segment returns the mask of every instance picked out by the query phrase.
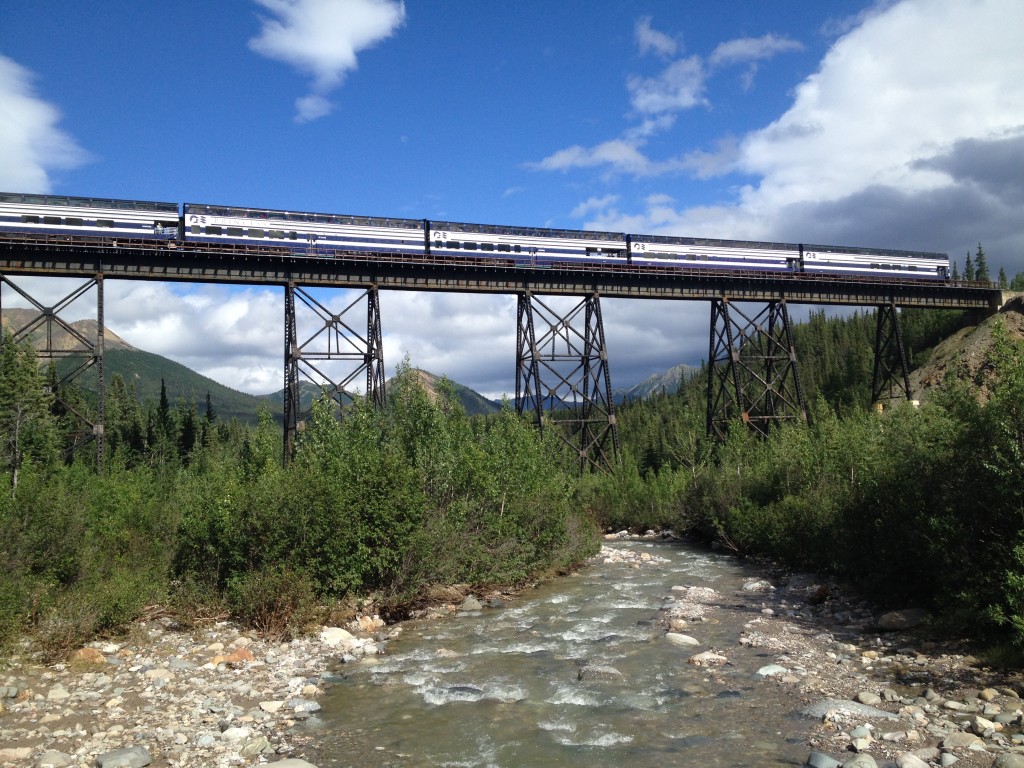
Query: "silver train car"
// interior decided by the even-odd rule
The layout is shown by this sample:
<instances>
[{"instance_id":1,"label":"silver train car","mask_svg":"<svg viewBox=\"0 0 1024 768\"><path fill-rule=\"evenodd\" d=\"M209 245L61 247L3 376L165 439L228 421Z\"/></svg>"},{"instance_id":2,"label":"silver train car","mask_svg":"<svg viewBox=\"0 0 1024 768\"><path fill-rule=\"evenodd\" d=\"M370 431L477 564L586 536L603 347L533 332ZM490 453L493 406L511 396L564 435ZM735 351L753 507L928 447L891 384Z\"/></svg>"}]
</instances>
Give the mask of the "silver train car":
<instances>
[{"instance_id":1,"label":"silver train car","mask_svg":"<svg viewBox=\"0 0 1024 768\"><path fill-rule=\"evenodd\" d=\"M744 270L940 280L949 279L948 256L937 253L587 231L487 225L414 219L369 217L191 203L152 202L0 192L0 236L47 235L78 237L161 239L171 246L181 243L262 246L279 253L329 258L347 253L374 252L442 259L489 260L516 266L542 268L565 264L603 268L620 265L642 270Z\"/></svg>"}]
</instances>

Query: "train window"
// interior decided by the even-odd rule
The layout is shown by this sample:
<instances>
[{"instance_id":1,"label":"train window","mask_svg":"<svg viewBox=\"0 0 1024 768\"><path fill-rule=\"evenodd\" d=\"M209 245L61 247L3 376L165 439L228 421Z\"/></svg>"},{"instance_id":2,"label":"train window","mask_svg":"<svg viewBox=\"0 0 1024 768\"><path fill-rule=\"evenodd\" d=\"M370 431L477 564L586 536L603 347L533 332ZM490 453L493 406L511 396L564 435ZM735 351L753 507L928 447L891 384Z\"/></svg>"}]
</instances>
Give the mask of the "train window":
<instances>
[{"instance_id":1,"label":"train window","mask_svg":"<svg viewBox=\"0 0 1024 768\"><path fill-rule=\"evenodd\" d=\"M109 219L96 219L96 227L114 227L114 221Z\"/></svg>"},{"instance_id":2,"label":"train window","mask_svg":"<svg viewBox=\"0 0 1024 768\"><path fill-rule=\"evenodd\" d=\"M494 244L490 243L482 243L480 246L481 250L486 251L494 251L495 249Z\"/></svg>"},{"instance_id":3,"label":"train window","mask_svg":"<svg viewBox=\"0 0 1024 768\"><path fill-rule=\"evenodd\" d=\"M190 226L190 230L191 234L196 235L200 234L201 230L201 226L197 225L194 224Z\"/></svg>"},{"instance_id":4,"label":"train window","mask_svg":"<svg viewBox=\"0 0 1024 768\"><path fill-rule=\"evenodd\" d=\"M21 223L27 223L40 224L40 217L37 215L21 215Z\"/></svg>"},{"instance_id":5,"label":"train window","mask_svg":"<svg viewBox=\"0 0 1024 768\"><path fill-rule=\"evenodd\" d=\"M499 243L497 246L497 250L501 252L510 252L511 248L509 244L503 243Z\"/></svg>"},{"instance_id":6,"label":"train window","mask_svg":"<svg viewBox=\"0 0 1024 768\"><path fill-rule=\"evenodd\" d=\"M79 217L66 217L65 220L65 224L71 226L83 226L83 219Z\"/></svg>"},{"instance_id":7,"label":"train window","mask_svg":"<svg viewBox=\"0 0 1024 768\"><path fill-rule=\"evenodd\" d=\"M240 227L227 227L226 233L228 236L232 236L239 237L243 236L243 229Z\"/></svg>"},{"instance_id":8,"label":"train window","mask_svg":"<svg viewBox=\"0 0 1024 768\"><path fill-rule=\"evenodd\" d=\"M222 235L223 231L222 227L217 225L210 225L206 227L206 234L211 235Z\"/></svg>"},{"instance_id":9,"label":"train window","mask_svg":"<svg viewBox=\"0 0 1024 768\"><path fill-rule=\"evenodd\" d=\"M519 244L515 244L517 245L514 245L514 252L516 253L520 253L521 251L521 247Z\"/></svg>"},{"instance_id":10,"label":"train window","mask_svg":"<svg viewBox=\"0 0 1024 768\"><path fill-rule=\"evenodd\" d=\"M463 247L467 250L478 250L478 244L474 242L466 242Z\"/></svg>"},{"instance_id":11,"label":"train window","mask_svg":"<svg viewBox=\"0 0 1024 768\"><path fill-rule=\"evenodd\" d=\"M293 231L289 231L288 234L288 238L294 240L298 239L297 238L297 232Z\"/></svg>"},{"instance_id":12,"label":"train window","mask_svg":"<svg viewBox=\"0 0 1024 768\"><path fill-rule=\"evenodd\" d=\"M448 241L447 246L447 247L451 248L456 249L460 248L460 244L459 241Z\"/></svg>"},{"instance_id":13,"label":"train window","mask_svg":"<svg viewBox=\"0 0 1024 768\"><path fill-rule=\"evenodd\" d=\"M249 237L257 238L261 238L265 237L264 230L259 228L249 228L247 232Z\"/></svg>"},{"instance_id":14,"label":"train window","mask_svg":"<svg viewBox=\"0 0 1024 768\"><path fill-rule=\"evenodd\" d=\"M283 239L285 236L285 232L280 230L270 230L268 233L269 237L272 238Z\"/></svg>"},{"instance_id":15,"label":"train window","mask_svg":"<svg viewBox=\"0 0 1024 768\"><path fill-rule=\"evenodd\" d=\"M61 225L61 218L53 216L42 216L42 224L55 225Z\"/></svg>"}]
</instances>

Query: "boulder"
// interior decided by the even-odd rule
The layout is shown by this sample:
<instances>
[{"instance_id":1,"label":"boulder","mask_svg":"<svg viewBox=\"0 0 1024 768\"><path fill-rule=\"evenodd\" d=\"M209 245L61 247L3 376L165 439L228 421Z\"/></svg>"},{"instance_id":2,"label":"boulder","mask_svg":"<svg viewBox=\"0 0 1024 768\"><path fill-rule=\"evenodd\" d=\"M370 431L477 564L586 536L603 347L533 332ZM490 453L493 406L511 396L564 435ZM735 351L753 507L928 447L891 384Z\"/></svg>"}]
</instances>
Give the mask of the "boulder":
<instances>
[{"instance_id":1,"label":"boulder","mask_svg":"<svg viewBox=\"0 0 1024 768\"><path fill-rule=\"evenodd\" d=\"M902 609L883 614L878 621L878 629L882 631L899 631L911 629L921 625L930 619L930 613L923 609Z\"/></svg>"}]
</instances>

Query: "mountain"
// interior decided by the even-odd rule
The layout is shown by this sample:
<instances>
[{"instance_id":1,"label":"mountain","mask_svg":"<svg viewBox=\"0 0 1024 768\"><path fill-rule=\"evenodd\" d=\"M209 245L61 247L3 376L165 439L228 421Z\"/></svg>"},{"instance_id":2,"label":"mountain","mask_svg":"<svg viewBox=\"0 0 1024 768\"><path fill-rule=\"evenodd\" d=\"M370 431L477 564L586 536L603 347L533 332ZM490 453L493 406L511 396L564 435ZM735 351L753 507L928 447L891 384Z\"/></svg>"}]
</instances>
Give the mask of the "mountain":
<instances>
[{"instance_id":1,"label":"mountain","mask_svg":"<svg viewBox=\"0 0 1024 768\"><path fill-rule=\"evenodd\" d=\"M180 400L187 404L195 403L200 413L204 413L206 394L210 395L212 406L219 419L228 420L234 418L243 423L256 424L259 405L266 405L279 422L283 417L283 389L270 394L255 396L232 389L167 358L135 348L107 328L104 334L104 376L108 389L114 374L120 374L129 387L134 386L137 397L141 402L159 402L162 379L165 383L169 402L174 407ZM453 382L456 395L469 415L496 413L501 408L469 388ZM34 310L15 308L2 310L0 317L4 330L16 331L25 327L39 314ZM56 326L52 339L52 349L63 352L88 351L73 335ZM320 387L304 378L300 383L300 409L305 412L321 391ZM96 320L81 320L68 324L80 335L91 341L96 340ZM425 371L417 370L420 380L428 392L436 394L440 377ZM90 371L74 379L84 392L96 392L96 377ZM46 347L45 326L41 325L29 335L29 341L38 348ZM82 360L73 358L58 359L58 372L72 371Z\"/></svg>"},{"instance_id":2,"label":"mountain","mask_svg":"<svg viewBox=\"0 0 1024 768\"><path fill-rule=\"evenodd\" d=\"M643 382L626 389L617 389L613 391L613 397L616 403L639 399L644 399L656 394L677 392L683 383L698 372L699 368L683 364L679 364L663 372L653 374Z\"/></svg>"}]
</instances>

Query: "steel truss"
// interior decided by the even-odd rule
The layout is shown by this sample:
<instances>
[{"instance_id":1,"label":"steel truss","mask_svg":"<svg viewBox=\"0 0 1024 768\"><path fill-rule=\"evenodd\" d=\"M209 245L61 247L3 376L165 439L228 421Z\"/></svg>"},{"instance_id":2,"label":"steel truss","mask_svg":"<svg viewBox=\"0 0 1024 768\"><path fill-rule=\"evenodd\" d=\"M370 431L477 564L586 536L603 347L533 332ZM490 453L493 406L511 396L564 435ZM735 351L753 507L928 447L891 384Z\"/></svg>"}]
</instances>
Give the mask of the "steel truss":
<instances>
[{"instance_id":1,"label":"steel truss","mask_svg":"<svg viewBox=\"0 0 1024 768\"><path fill-rule=\"evenodd\" d=\"M70 292L51 306L45 306L5 275L0 274L0 289L6 285L31 304L38 313L21 327L11 327L11 337L14 343L28 342L33 346L40 361L54 366L56 381L47 384L53 391L57 406L79 425L71 434L71 443L68 447L69 455L73 455L84 445L91 441L95 441L97 469L102 472L104 464L105 384L103 359L104 355L104 288L103 273L97 272L93 277ZM95 287L96 291L96 335L93 340L59 315ZM63 396L67 388L75 379L86 374L91 369L95 369L97 398L95 417L90 417L80 406ZM70 367L57 365L60 360L72 360ZM55 330L61 343L55 346ZM2 305L2 290L0 290L0 305Z\"/></svg>"},{"instance_id":2,"label":"steel truss","mask_svg":"<svg viewBox=\"0 0 1024 768\"><path fill-rule=\"evenodd\" d=\"M739 419L763 434L780 421L797 419L806 420L806 409L792 337L786 301L782 299L770 301L756 316L750 317L736 304L724 297L711 302L711 323L707 399L707 433L721 439L725 437L729 424Z\"/></svg>"},{"instance_id":3,"label":"steel truss","mask_svg":"<svg viewBox=\"0 0 1024 768\"><path fill-rule=\"evenodd\" d=\"M872 403L877 404L898 399L910 400L912 396L909 378L909 369L906 352L899 323L899 317L894 300L887 304L878 306L876 310L876 335L874 351L874 364L872 380Z\"/></svg>"},{"instance_id":4,"label":"steel truss","mask_svg":"<svg viewBox=\"0 0 1024 768\"><path fill-rule=\"evenodd\" d=\"M517 362L516 373L516 408L518 413L532 412L536 425L543 430L545 419L554 426L560 439L578 455L580 472L591 468L606 471L618 460L619 447L606 344L598 294L594 292L586 297L566 314L560 314L527 290L518 294ZM534 329L538 326L543 329L539 339Z\"/></svg>"},{"instance_id":5,"label":"steel truss","mask_svg":"<svg viewBox=\"0 0 1024 768\"><path fill-rule=\"evenodd\" d=\"M289 281L285 289L285 365L284 382L285 461L291 457L297 432L302 429L300 379L304 378L316 385L337 403L339 412L361 393L352 386L365 374L365 395L376 408L384 405L385 387L379 293L376 287L367 288L339 312L332 312L302 288ZM304 342L299 340L296 298L305 309L302 313L313 330ZM348 320L357 314L365 298L366 328L365 336Z\"/></svg>"}]
</instances>

